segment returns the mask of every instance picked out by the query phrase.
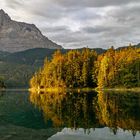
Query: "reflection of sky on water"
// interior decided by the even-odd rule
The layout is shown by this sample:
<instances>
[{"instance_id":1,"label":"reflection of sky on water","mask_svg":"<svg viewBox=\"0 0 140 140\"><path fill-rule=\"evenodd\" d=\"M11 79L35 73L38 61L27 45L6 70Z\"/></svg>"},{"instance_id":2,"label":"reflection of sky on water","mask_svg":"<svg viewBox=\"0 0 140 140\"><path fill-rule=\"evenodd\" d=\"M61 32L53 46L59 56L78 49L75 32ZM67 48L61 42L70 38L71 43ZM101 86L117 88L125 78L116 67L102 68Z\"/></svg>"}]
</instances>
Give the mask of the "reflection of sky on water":
<instances>
[{"instance_id":1,"label":"reflection of sky on water","mask_svg":"<svg viewBox=\"0 0 140 140\"><path fill-rule=\"evenodd\" d=\"M85 134L84 128L83 130L82 128L76 130L68 128L64 128L61 132L58 132L54 135L47 140L94 140L92 139L97 140L140 140L140 133L137 133L137 134L134 138L131 132L127 131L124 132L122 129L118 129L117 134L115 135L111 132L109 128L105 127L106 128L97 128L94 130L95 129L90 129L90 133L88 135L88 129Z\"/></svg>"}]
</instances>

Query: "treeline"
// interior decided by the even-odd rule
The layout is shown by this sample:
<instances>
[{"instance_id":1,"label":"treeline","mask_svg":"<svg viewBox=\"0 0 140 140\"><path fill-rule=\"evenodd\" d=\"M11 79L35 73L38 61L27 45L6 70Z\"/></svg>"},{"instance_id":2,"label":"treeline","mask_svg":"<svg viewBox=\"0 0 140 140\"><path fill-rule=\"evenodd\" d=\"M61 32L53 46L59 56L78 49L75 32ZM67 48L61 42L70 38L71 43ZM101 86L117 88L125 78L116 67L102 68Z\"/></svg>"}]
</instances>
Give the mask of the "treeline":
<instances>
[{"instance_id":1,"label":"treeline","mask_svg":"<svg viewBox=\"0 0 140 140\"><path fill-rule=\"evenodd\" d=\"M130 46L130 47L119 50L114 50L114 48L113 47L109 49L106 53L99 56L96 62L97 79L98 87L102 88L103 87L139 87L140 85L140 49L136 48Z\"/></svg>"},{"instance_id":2,"label":"treeline","mask_svg":"<svg viewBox=\"0 0 140 140\"><path fill-rule=\"evenodd\" d=\"M93 76L94 68L94 63L97 59L97 55L95 51L94 50L90 51L90 50L85 48L81 51L76 50L72 50L65 54L62 54L59 50L54 53L52 59L49 61L46 57L43 68L38 72L34 75L30 82L31 87L38 87L38 86L43 88L54 87L67 87L71 88L78 87L89 87L96 86L96 82Z\"/></svg>"},{"instance_id":3,"label":"treeline","mask_svg":"<svg viewBox=\"0 0 140 140\"><path fill-rule=\"evenodd\" d=\"M100 55L96 55L98 54L93 50L91 50L87 48L85 48L81 51L75 50L71 50L65 54L62 54L59 50L54 53L52 58L51 60L45 59L43 68L40 69L39 72L35 73L35 74L30 81L30 86L33 87L45 88L60 87L66 88L85 87L96 87L100 88L113 87L139 87L140 85L140 49L129 46L128 48L120 49L121 50L116 50L112 47L109 49L104 53Z\"/></svg>"}]
</instances>

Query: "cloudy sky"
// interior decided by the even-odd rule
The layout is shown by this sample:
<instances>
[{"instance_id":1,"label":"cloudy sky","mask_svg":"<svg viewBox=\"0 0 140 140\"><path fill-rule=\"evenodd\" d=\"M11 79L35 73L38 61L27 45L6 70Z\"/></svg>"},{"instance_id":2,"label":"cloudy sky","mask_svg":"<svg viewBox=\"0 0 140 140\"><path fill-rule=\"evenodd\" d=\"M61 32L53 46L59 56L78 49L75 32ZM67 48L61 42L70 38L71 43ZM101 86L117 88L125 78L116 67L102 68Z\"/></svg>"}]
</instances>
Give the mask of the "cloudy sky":
<instances>
[{"instance_id":1,"label":"cloudy sky","mask_svg":"<svg viewBox=\"0 0 140 140\"><path fill-rule=\"evenodd\" d=\"M104 48L108 48L112 45L116 47L127 45L130 43L135 44L140 43L140 0L0 0L0 8L4 10L14 20L26 22L35 24L42 32L45 35L50 39L61 45L65 48L78 48L87 46L91 48L101 47Z\"/></svg>"}]
</instances>

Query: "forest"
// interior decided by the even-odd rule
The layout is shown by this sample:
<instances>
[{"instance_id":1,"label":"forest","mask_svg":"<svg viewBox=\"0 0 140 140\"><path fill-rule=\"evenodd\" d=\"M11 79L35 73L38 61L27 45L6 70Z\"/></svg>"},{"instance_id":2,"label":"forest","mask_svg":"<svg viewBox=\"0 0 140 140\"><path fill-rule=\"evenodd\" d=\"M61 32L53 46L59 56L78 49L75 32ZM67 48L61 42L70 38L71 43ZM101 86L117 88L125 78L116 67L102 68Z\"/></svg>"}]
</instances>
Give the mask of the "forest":
<instances>
[{"instance_id":1,"label":"forest","mask_svg":"<svg viewBox=\"0 0 140 140\"><path fill-rule=\"evenodd\" d=\"M140 49L130 45L129 47L118 49L114 49L114 47L112 47L105 52L106 53L100 54L98 55L95 50L91 50L88 48L84 48L81 50L71 50L66 53L67 54L62 54L59 49L54 53L51 60L50 61L47 57L45 58L43 67L39 69L39 71L34 74L30 81L30 87L33 88L44 88L42 89L51 88L58 88L56 87L65 88L84 88L88 87L93 88L97 87L101 89L104 88L126 88L139 87L140 85Z\"/></svg>"}]
</instances>

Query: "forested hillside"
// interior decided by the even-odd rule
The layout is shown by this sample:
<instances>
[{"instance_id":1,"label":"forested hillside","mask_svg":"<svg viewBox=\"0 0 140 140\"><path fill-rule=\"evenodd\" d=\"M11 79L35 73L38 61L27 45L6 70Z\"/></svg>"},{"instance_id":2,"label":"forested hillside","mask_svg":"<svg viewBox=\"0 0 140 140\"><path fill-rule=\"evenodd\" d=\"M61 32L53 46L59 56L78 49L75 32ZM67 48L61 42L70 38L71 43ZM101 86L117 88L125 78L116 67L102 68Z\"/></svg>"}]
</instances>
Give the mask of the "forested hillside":
<instances>
[{"instance_id":1,"label":"forested hillside","mask_svg":"<svg viewBox=\"0 0 140 140\"><path fill-rule=\"evenodd\" d=\"M34 48L36 49L31 49L24 51L13 53L4 52L0 52L0 60L3 61L10 63L16 63L20 64L33 65L38 66L38 67L43 65L45 57L47 56L49 60L57 49L53 49L41 48ZM94 48L96 49L92 49L94 50L99 54L101 54L105 52L107 50L99 48ZM71 50L69 49L62 49L60 50L62 54L64 54L69 51ZM80 51L82 51L82 49L77 49Z\"/></svg>"},{"instance_id":2,"label":"forested hillside","mask_svg":"<svg viewBox=\"0 0 140 140\"><path fill-rule=\"evenodd\" d=\"M32 76L35 71L39 69L37 68L36 67L23 64L12 63L2 62L0 64L0 78L1 76L4 82L6 87L9 88L21 88L28 87L29 80Z\"/></svg>"},{"instance_id":3,"label":"forested hillside","mask_svg":"<svg viewBox=\"0 0 140 140\"><path fill-rule=\"evenodd\" d=\"M7 88L24 87L28 87L29 81L33 76L35 72L37 72L39 68L43 66L44 64L45 56L49 60L51 60L53 55L56 50L41 48L35 48L37 49L32 49L20 52L14 53L4 52L0 52L0 76L3 80ZM133 70L135 74L138 70L136 72L136 67L135 69L134 66L135 64L138 68L138 62L139 58L138 54L139 48L139 44L135 46L136 47L132 46L123 48L120 48L116 50L112 48L113 49L112 53L114 59L116 64L115 65L115 81L111 78L109 78L112 73L110 70L113 69L110 67L107 69L106 76L100 76L103 78L100 78L99 73L103 73L101 69L101 62L103 66L105 59L104 55L110 59L111 59L110 53L108 53L112 50L106 52L106 50L100 48L92 49L88 49L89 53L90 52L96 51L98 56L96 59L98 59L97 63L95 60L94 65L94 69L95 71L93 73L93 69L91 69L93 74L92 75L92 79L94 76L94 83L96 80L96 84L94 86L97 84L101 87L103 87L100 85L104 85L104 87L125 86L138 86L138 72L137 75L133 74ZM74 56L74 53L79 53L80 56L83 52L84 54L83 49L74 50L62 49L60 51L63 56L67 59L65 55L70 51ZM77 63L74 61L82 61L80 65L80 72L81 70L82 72L83 61L83 57L82 59L79 55L78 58L70 60L74 62L69 63L69 65ZM117 67L121 67L121 68L125 67L130 70L131 69L132 72L127 72ZM134 83L131 77L131 81L127 81L125 80L130 79L128 76L133 76L131 75L135 75L134 77L134 82L136 78L137 79ZM132 65L128 64L128 60L125 58L132 59L135 63L132 62ZM123 67L123 65L121 61L124 61L125 65ZM80 86L83 86L83 84L81 84L82 79L80 82ZM93 87L93 84L89 85L88 83L88 86ZM137 55L137 61L134 59ZM76 86L76 84L72 85L71 87ZM131 54L131 58L127 56ZM122 74L123 75L124 74L121 73L125 73L123 78ZM130 74L126 76L126 73ZM120 82L120 85L116 84ZM130 85L133 83L135 84L134 85ZM81 78L83 76L80 76L80 80ZM132 68L128 68L128 67L132 67ZM85 83L84 87L86 87ZM121 79L120 81L118 80Z\"/></svg>"},{"instance_id":4,"label":"forested hillside","mask_svg":"<svg viewBox=\"0 0 140 140\"><path fill-rule=\"evenodd\" d=\"M43 66L44 60L47 55L48 59L51 59L52 55L56 50L56 49L38 48L34 48L36 49L30 49L25 51L13 53L5 52L0 51L0 76L4 81L6 85L7 88L15 88L28 87L30 78L33 76L34 72L38 70L39 68ZM100 48L96 48L98 49L94 49L100 54L104 52L105 52L105 50ZM70 50L67 49L61 49L62 54L64 54ZM80 52L83 49L79 49Z\"/></svg>"},{"instance_id":5,"label":"forested hillside","mask_svg":"<svg viewBox=\"0 0 140 140\"><path fill-rule=\"evenodd\" d=\"M53 56L51 60L45 59L44 65L32 78L30 82L31 87L49 88L56 87L70 88L81 87L94 87L103 88L126 87L139 87L140 85L140 49L130 45L129 47L116 50L112 47L109 49L104 53L99 55L93 50L86 48L81 51L77 50L72 50L66 53L67 54L63 54L59 51L56 51Z\"/></svg>"}]
</instances>

